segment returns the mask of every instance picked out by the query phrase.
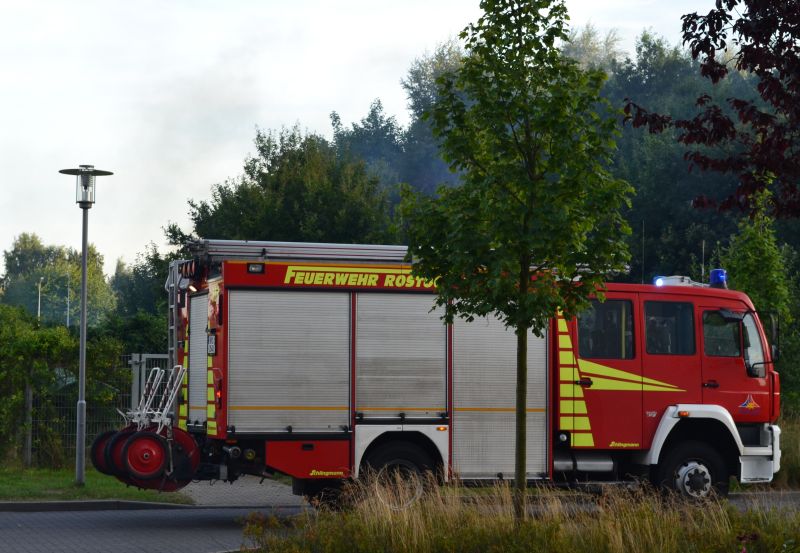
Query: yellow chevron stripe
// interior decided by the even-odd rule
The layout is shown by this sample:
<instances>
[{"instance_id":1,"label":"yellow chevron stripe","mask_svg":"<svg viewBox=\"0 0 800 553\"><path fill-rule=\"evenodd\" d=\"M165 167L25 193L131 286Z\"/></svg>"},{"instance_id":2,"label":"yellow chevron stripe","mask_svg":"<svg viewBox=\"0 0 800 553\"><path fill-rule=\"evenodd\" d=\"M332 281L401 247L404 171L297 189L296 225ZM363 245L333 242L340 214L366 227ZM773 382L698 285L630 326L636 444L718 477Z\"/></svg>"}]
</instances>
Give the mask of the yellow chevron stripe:
<instances>
[{"instance_id":1,"label":"yellow chevron stripe","mask_svg":"<svg viewBox=\"0 0 800 553\"><path fill-rule=\"evenodd\" d=\"M684 391L671 384L653 379L643 377L639 375L581 359L579 359L578 363L580 374L594 375L620 379L641 384L645 383L672 391Z\"/></svg>"}]
</instances>

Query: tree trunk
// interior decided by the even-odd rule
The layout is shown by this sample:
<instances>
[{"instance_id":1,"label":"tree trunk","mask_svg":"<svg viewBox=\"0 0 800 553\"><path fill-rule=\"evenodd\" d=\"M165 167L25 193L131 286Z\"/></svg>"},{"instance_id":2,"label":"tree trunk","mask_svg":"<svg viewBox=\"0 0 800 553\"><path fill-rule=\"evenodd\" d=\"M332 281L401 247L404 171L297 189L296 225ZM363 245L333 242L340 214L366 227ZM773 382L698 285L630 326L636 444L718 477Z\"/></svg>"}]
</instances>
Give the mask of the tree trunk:
<instances>
[{"instance_id":1,"label":"tree trunk","mask_svg":"<svg viewBox=\"0 0 800 553\"><path fill-rule=\"evenodd\" d=\"M516 327L517 341L517 368L516 391L515 464L514 514L516 522L521 522L526 517L526 497L527 479L526 475L527 411L527 343L529 327L525 325L520 324ZM523 254L520 260L519 286L520 306L522 306L525 298L527 296L530 277L530 264L527 256Z\"/></svg>"},{"instance_id":2,"label":"tree trunk","mask_svg":"<svg viewBox=\"0 0 800 553\"><path fill-rule=\"evenodd\" d=\"M526 496L527 480L526 476L527 398L527 342L528 328L517 328L517 370L516 393L516 416L515 465L514 514L517 522L524 520L526 513Z\"/></svg>"}]
</instances>

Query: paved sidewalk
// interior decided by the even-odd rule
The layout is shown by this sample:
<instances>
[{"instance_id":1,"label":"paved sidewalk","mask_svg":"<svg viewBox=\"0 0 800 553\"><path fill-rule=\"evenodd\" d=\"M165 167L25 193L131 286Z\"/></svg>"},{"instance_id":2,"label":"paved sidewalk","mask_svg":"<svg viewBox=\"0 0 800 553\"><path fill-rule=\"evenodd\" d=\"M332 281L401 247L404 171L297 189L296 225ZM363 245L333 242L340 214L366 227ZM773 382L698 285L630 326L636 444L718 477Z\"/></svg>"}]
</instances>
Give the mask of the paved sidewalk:
<instances>
[{"instance_id":1,"label":"paved sidewalk","mask_svg":"<svg viewBox=\"0 0 800 553\"><path fill-rule=\"evenodd\" d=\"M241 507L301 507L305 502L301 497L293 495L290 486L266 478L263 483L259 483L261 479L253 476L246 475L241 477L232 483L228 483L219 481L211 483L207 481L193 482L179 492L192 498L196 506Z\"/></svg>"}]
</instances>

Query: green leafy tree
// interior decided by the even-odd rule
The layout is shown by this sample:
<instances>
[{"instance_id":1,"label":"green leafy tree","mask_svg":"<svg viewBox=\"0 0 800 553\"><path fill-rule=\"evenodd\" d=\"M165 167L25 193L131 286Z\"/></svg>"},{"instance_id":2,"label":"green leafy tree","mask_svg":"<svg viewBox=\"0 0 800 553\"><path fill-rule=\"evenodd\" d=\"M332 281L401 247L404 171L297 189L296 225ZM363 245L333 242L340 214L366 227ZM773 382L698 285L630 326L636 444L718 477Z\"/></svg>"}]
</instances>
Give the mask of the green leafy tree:
<instances>
[{"instance_id":1,"label":"green leafy tree","mask_svg":"<svg viewBox=\"0 0 800 553\"><path fill-rule=\"evenodd\" d=\"M161 255L155 245L150 243L131 266L119 261L114 275L111 280L111 285L117 298L117 308L106 320L101 330L103 335L118 338L126 352L167 352L167 295L164 289L164 284L167 277L170 258L179 254Z\"/></svg>"},{"instance_id":2,"label":"green leafy tree","mask_svg":"<svg viewBox=\"0 0 800 553\"><path fill-rule=\"evenodd\" d=\"M743 218L739 224L738 233L732 237L728 246L722 251L721 262L729 273L731 286L748 294L757 310L778 314L785 323L791 323L789 284L782 254L777 242L773 219L770 215L773 208L772 195L767 189L753 194L754 211L751 218Z\"/></svg>"},{"instance_id":3,"label":"green leafy tree","mask_svg":"<svg viewBox=\"0 0 800 553\"><path fill-rule=\"evenodd\" d=\"M331 113L335 147L340 156L346 159L364 160L369 175L378 178L382 188L394 190L400 181L400 161L403 154L403 131L394 117L386 115L380 100L376 98L370 106L367 116L358 123L354 123L347 129L336 112Z\"/></svg>"},{"instance_id":4,"label":"green leafy tree","mask_svg":"<svg viewBox=\"0 0 800 553\"><path fill-rule=\"evenodd\" d=\"M29 432L30 405L26 405L26 395L42 395L55 381L56 367L63 366L71 360L76 350L77 342L64 327L40 327L34 318L19 306L0 305L0 395L4 400L0 405L0 459L22 448L22 435Z\"/></svg>"},{"instance_id":5,"label":"green leafy tree","mask_svg":"<svg viewBox=\"0 0 800 553\"><path fill-rule=\"evenodd\" d=\"M796 273L797 261L795 252L789 246L779 247L774 226L774 219L770 214L774 209L772 193L766 189L753 194L753 216L743 218L739 224L738 232L732 236L728 246L722 250L720 262L728 271L731 286L748 294L757 310L762 313L770 313L778 316L783 335L783 352L775 368L781 373L784 402L788 409L795 411L800 407L800 370L797 365L800 360L800 334L793 323L798 314L797 287L798 282Z\"/></svg>"},{"instance_id":6,"label":"green leafy tree","mask_svg":"<svg viewBox=\"0 0 800 553\"><path fill-rule=\"evenodd\" d=\"M613 68L624 55L618 46L621 40L616 30L612 29L602 38L596 28L591 23L580 29L571 29L568 34L568 41L562 45L562 54L575 60L584 68L592 68L601 69L607 72L611 72Z\"/></svg>"},{"instance_id":7,"label":"green leafy tree","mask_svg":"<svg viewBox=\"0 0 800 553\"><path fill-rule=\"evenodd\" d=\"M614 151L615 113L599 96L605 73L581 70L575 61L563 56L555 45L567 38L567 9L562 1L483 0L484 16L461 32L468 52L460 69L440 80L439 98L431 112L432 127L442 141L443 154L453 170L462 172L462 186L440 190L440 199L405 194L403 212L407 222L415 274L437 280L437 304L445 309L446 320L496 314L517 336L515 514L523 518L526 475L527 339L531 332L541 337L556 311L570 318L587 305L589 295L602 292L602 285L611 273L623 269L628 258L624 238L630 231L620 212L632 190L626 182L612 177L607 169Z\"/></svg>"},{"instance_id":8,"label":"green leafy tree","mask_svg":"<svg viewBox=\"0 0 800 553\"><path fill-rule=\"evenodd\" d=\"M4 251L6 273L2 279L3 293L2 300L5 304L21 306L30 314L36 315L39 303L39 288L41 284L41 319L43 323L66 324L68 311L71 327L79 324L81 272L81 254L73 249L55 245L44 245L36 234L23 233L13 241L11 250ZM88 313L88 325L95 326L115 308L115 296L103 273L103 258L91 244L88 253Z\"/></svg>"},{"instance_id":9,"label":"green leafy tree","mask_svg":"<svg viewBox=\"0 0 800 553\"><path fill-rule=\"evenodd\" d=\"M414 189L432 196L440 184L455 185L458 181L458 176L450 171L447 163L442 159L439 147L439 140L434 136L430 121L424 118L424 114L431 109L438 98L438 88L436 82L442 75L456 70L460 67L465 51L455 39L439 44L432 53L424 55L413 62L406 76L401 83L407 95L411 120L404 133L404 153L399 170L402 182L410 184Z\"/></svg>"},{"instance_id":10,"label":"green leafy tree","mask_svg":"<svg viewBox=\"0 0 800 553\"><path fill-rule=\"evenodd\" d=\"M314 242L357 242L378 243L394 240L387 201L376 177L369 175L363 162L351 160L346 156L340 156L334 145L316 134L303 135L297 127L277 133L258 131L255 140L257 154L246 159L243 174L239 179L214 186L211 201L189 202L193 233L185 234L174 223L168 227L167 234L172 244L184 244L192 235L211 238L231 239L309 241Z\"/></svg>"}]
</instances>

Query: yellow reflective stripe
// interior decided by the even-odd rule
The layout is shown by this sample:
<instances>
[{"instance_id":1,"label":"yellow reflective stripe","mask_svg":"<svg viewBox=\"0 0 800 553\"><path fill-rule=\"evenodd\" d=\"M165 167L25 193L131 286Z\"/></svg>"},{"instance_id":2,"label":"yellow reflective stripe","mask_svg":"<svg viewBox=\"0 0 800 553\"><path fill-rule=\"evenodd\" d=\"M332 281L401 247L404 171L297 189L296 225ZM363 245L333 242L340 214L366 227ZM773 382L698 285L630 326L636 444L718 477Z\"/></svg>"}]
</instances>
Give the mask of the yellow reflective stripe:
<instances>
[{"instance_id":1,"label":"yellow reflective stripe","mask_svg":"<svg viewBox=\"0 0 800 553\"><path fill-rule=\"evenodd\" d=\"M207 373L207 383L208 385L212 385L214 384L213 377L213 372L209 371ZM211 361L209 357L209 369L211 366Z\"/></svg>"},{"instance_id":2,"label":"yellow reflective stripe","mask_svg":"<svg viewBox=\"0 0 800 553\"><path fill-rule=\"evenodd\" d=\"M512 407L459 407L454 409L455 411L464 412L516 412L516 408ZM528 408L525 413L544 413L546 410L543 408Z\"/></svg>"},{"instance_id":3,"label":"yellow reflective stripe","mask_svg":"<svg viewBox=\"0 0 800 553\"><path fill-rule=\"evenodd\" d=\"M587 414L586 403L582 400L560 400L560 412L563 414Z\"/></svg>"},{"instance_id":4,"label":"yellow reflective stripe","mask_svg":"<svg viewBox=\"0 0 800 553\"><path fill-rule=\"evenodd\" d=\"M179 408L179 417L184 417L184 419L187 415L187 406L184 404L182 404Z\"/></svg>"},{"instance_id":5,"label":"yellow reflective stripe","mask_svg":"<svg viewBox=\"0 0 800 553\"><path fill-rule=\"evenodd\" d=\"M570 350L560 350L559 353L559 363L562 365L575 365L576 363L574 353Z\"/></svg>"},{"instance_id":6,"label":"yellow reflective stripe","mask_svg":"<svg viewBox=\"0 0 800 553\"><path fill-rule=\"evenodd\" d=\"M207 400L210 401L214 401L215 399L214 388L212 387L208 387L207 390Z\"/></svg>"},{"instance_id":7,"label":"yellow reflective stripe","mask_svg":"<svg viewBox=\"0 0 800 553\"><path fill-rule=\"evenodd\" d=\"M211 404L207 406L207 417L210 419L215 418L215 413L216 415L215 409L215 405Z\"/></svg>"},{"instance_id":8,"label":"yellow reflective stripe","mask_svg":"<svg viewBox=\"0 0 800 553\"><path fill-rule=\"evenodd\" d=\"M560 396L563 398L583 398L584 396L582 388L580 386L572 384L560 384Z\"/></svg>"},{"instance_id":9,"label":"yellow reflective stripe","mask_svg":"<svg viewBox=\"0 0 800 553\"><path fill-rule=\"evenodd\" d=\"M590 421L588 417L561 416L559 422L559 426L561 430L590 430Z\"/></svg>"},{"instance_id":10,"label":"yellow reflective stripe","mask_svg":"<svg viewBox=\"0 0 800 553\"><path fill-rule=\"evenodd\" d=\"M578 371L573 367L567 367L561 366L559 372L559 376L561 381L571 381L573 382L579 379Z\"/></svg>"},{"instance_id":11,"label":"yellow reflective stripe","mask_svg":"<svg viewBox=\"0 0 800 553\"><path fill-rule=\"evenodd\" d=\"M594 445L593 437L591 433L573 433L570 435L571 439L571 445L577 447L593 447Z\"/></svg>"},{"instance_id":12,"label":"yellow reflective stripe","mask_svg":"<svg viewBox=\"0 0 800 553\"><path fill-rule=\"evenodd\" d=\"M348 406L247 406L239 405L237 406L229 406L228 409L232 411L281 411L285 410L292 411L335 411L348 410Z\"/></svg>"},{"instance_id":13,"label":"yellow reflective stripe","mask_svg":"<svg viewBox=\"0 0 800 553\"><path fill-rule=\"evenodd\" d=\"M557 328L559 332L567 332L568 330L567 324L565 319L561 318L557 318Z\"/></svg>"},{"instance_id":14,"label":"yellow reflective stripe","mask_svg":"<svg viewBox=\"0 0 800 553\"><path fill-rule=\"evenodd\" d=\"M211 368L212 366L212 358L211 356L207 356L207 368Z\"/></svg>"},{"instance_id":15,"label":"yellow reflective stripe","mask_svg":"<svg viewBox=\"0 0 800 553\"><path fill-rule=\"evenodd\" d=\"M558 344L560 349L571 349L572 346L570 336L567 334L560 334L558 337Z\"/></svg>"},{"instance_id":16,"label":"yellow reflective stripe","mask_svg":"<svg viewBox=\"0 0 800 553\"><path fill-rule=\"evenodd\" d=\"M178 427L183 430L187 430L187 424L186 419L180 419L179 422Z\"/></svg>"},{"instance_id":17,"label":"yellow reflective stripe","mask_svg":"<svg viewBox=\"0 0 800 553\"><path fill-rule=\"evenodd\" d=\"M217 432L217 426L215 421L208 421L207 424L207 432L210 434L216 434Z\"/></svg>"}]
</instances>

